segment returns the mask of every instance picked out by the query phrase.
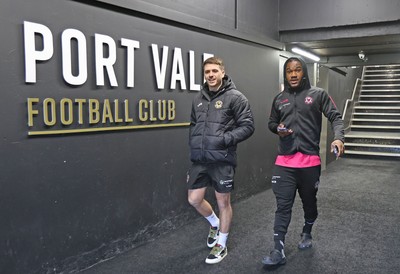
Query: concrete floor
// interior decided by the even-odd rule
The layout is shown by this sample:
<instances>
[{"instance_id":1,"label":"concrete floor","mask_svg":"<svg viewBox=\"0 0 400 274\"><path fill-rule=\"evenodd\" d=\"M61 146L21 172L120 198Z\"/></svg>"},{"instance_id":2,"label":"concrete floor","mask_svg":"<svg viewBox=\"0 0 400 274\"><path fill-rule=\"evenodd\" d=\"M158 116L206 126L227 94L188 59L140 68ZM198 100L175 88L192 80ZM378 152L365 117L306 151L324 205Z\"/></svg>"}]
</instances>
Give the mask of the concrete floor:
<instances>
[{"instance_id":1,"label":"concrete floor","mask_svg":"<svg viewBox=\"0 0 400 274\"><path fill-rule=\"evenodd\" d=\"M141 246L80 272L84 274L172 273L177 274L184 273L199 274L214 273L218 274L253 273L353 273L400 273L400 161L387 159L344 158L329 164L322 174L320 188L318 194L319 216L313 230L313 248L305 251L298 250L297 245L300 235L303 221L301 203L298 195L293 210L292 220L286 239L286 248L287 264L276 268L264 268L261 262L262 257L268 254L273 246L272 232L275 207L275 199L271 189L233 204L234 217L228 245L228 256L217 265L207 265L204 261L209 252L206 243L208 224L204 218L198 218L194 222Z\"/></svg>"}]
</instances>

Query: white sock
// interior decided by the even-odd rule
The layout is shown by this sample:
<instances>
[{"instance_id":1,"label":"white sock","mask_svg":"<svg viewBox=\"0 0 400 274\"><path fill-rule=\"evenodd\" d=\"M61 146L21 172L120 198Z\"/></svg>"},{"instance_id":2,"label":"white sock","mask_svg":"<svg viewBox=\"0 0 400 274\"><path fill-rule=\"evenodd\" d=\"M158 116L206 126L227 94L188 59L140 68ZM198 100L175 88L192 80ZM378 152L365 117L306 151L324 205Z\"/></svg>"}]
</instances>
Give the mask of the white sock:
<instances>
[{"instance_id":1,"label":"white sock","mask_svg":"<svg viewBox=\"0 0 400 274\"><path fill-rule=\"evenodd\" d=\"M226 247L226 243L228 238L229 233L225 233L219 232L218 244L225 248Z\"/></svg>"},{"instance_id":2,"label":"white sock","mask_svg":"<svg viewBox=\"0 0 400 274\"><path fill-rule=\"evenodd\" d=\"M212 227L218 227L219 229L219 219L214 212L210 215L211 216L205 217L209 222Z\"/></svg>"}]
</instances>

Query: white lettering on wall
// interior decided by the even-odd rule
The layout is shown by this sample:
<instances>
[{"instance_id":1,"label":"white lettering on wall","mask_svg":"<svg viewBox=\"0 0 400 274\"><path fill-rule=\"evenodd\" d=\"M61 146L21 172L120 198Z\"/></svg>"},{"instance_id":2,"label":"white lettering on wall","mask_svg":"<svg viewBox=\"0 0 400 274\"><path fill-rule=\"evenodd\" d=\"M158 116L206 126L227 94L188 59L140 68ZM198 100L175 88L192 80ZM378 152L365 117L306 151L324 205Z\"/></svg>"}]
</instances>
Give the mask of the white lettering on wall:
<instances>
[{"instance_id":1,"label":"white lettering on wall","mask_svg":"<svg viewBox=\"0 0 400 274\"><path fill-rule=\"evenodd\" d=\"M158 45L156 44L151 44L153 57L153 61L155 72L157 87L159 89L164 89L166 72L166 68L168 57L168 48L167 46L163 46L162 55L162 60L161 64L160 61L158 49Z\"/></svg>"},{"instance_id":2,"label":"white lettering on wall","mask_svg":"<svg viewBox=\"0 0 400 274\"><path fill-rule=\"evenodd\" d=\"M196 84L195 81L195 56L194 51L189 51L189 57L190 71L190 75L189 80L190 78L189 89L192 90L200 90L200 84Z\"/></svg>"},{"instance_id":3,"label":"white lettering on wall","mask_svg":"<svg viewBox=\"0 0 400 274\"><path fill-rule=\"evenodd\" d=\"M113 87L118 87L118 83L115 71L116 64L124 64L124 62L117 62L117 56L120 56L117 51L117 43L113 38L107 35L94 33L94 45L88 45L92 40L87 38L80 30L70 28L62 31L60 44L55 47L54 42L53 34L49 28L42 24L24 21L23 27L24 31L25 75L25 79L26 83L36 83L37 79L37 69L39 66L45 66L47 61L53 58L54 48L58 49L60 45L61 50L57 57L61 59L62 69L62 75L65 82L74 86L82 85L87 82L89 70L92 68L88 56L94 55L94 71L97 86L104 86L106 81ZM155 78L157 89L162 90L166 85L172 90L178 88L186 90L188 80L190 90L195 91L200 90L201 85L196 82L196 68L201 71L201 65L196 64L195 52L191 50L188 51L188 60L184 60L181 48L175 47L172 52L170 59L169 46L164 46L160 47L156 44L151 44ZM124 38L120 38L119 50L126 50L126 87L131 88L135 87L135 50L140 48L140 42L135 40ZM209 57L213 56L213 54L203 53L203 61ZM167 75L170 75L169 85L165 83ZM167 68L171 68L171 73L167 74ZM92 49L94 53L89 52Z\"/></svg>"},{"instance_id":4,"label":"white lettering on wall","mask_svg":"<svg viewBox=\"0 0 400 274\"><path fill-rule=\"evenodd\" d=\"M95 33L95 48L96 70L96 84L99 86L104 86L104 72L106 71L108 75L111 86L117 87L118 85L115 74L113 66L116 61L116 44L114 40L109 36ZM104 46L108 46L108 57L104 57Z\"/></svg>"},{"instance_id":5,"label":"white lettering on wall","mask_svg":"<svg viewBox=\"0 0 400 274\"><path fill-rule=\"evenodd\" d=\"M124 38L122 38L121 41L121 45L127 47L127 87L134 87L134 49L141 47L139 41L132 40Z\"/></svg>"},{"instance_id":6,"label":"white lettering on wall","mask_svg":"<svg viewBox=\"0 0 400 274\"><path fill-rule=\"evenodd\" d=\"M171 89L175 89L176 87L176 82L180 80L180 83L181 89L186 90L186 86L184 70L183 66L182 53L181 49L179 48L175 48L174 50L172 67L172 71L170 87Z\"/></svg>"},{"instance_id":7,"label":"white lettering on wall","mask_svg":"<svg viewBox=\"0 0 400 274\"><path fill-rule=\"evenodd\" d=\"M25 54L25 81L28 83L36 83L36 61L43 61L48 60L52 57L53 53L53 36L49 28L41 24L34 23L32 22L24 21L24 32ZM35 39L36 34L40 34L42 36L43 46L43 50L36 50Z\"/></svg>"},{"instance_id":8,"label":"white lettering on wall","mask_svg":"<svg viewBox=\"0 0 400 274\"><path fill-rule=\"evenodd\" d=\"M87 70L87 46L86 39L84 35L81 31L74 29L67 29L63 31L61 36L62 56L62 71L64 80L68 83L72 85L81 85L85 83L88 75ZM71 42L74 38L77 42L78 58L78 73L75 77L72 72L72 51Z\"/></svg>"}]
</instances>

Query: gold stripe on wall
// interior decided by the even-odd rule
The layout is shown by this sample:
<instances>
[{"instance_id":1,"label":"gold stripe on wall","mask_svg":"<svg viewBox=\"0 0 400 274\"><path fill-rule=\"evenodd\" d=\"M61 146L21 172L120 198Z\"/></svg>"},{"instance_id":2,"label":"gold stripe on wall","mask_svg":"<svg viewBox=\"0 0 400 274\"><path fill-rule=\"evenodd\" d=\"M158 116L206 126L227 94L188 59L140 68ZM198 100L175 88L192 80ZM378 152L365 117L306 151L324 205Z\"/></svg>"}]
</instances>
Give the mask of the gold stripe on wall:
<instances>
[{"instance_id":1,"label":"gold stripe on wall","mask_svg":"<svg viewBox=\"0 0 400 274\"><path fill-rule=\"evenodd\" d=\"M154 128L177 127L183 127L188 126L190 125L191 124L188 122L183 123L160 124L145 125L127 126L110 127L96 128L89 128L79 129L57 130L53 130L33 131L29 131L28 134L30 136L46 135L67 134L88 133L93 132L114 131L123 130L146 129Z\"/></svg>"}]
</instances>

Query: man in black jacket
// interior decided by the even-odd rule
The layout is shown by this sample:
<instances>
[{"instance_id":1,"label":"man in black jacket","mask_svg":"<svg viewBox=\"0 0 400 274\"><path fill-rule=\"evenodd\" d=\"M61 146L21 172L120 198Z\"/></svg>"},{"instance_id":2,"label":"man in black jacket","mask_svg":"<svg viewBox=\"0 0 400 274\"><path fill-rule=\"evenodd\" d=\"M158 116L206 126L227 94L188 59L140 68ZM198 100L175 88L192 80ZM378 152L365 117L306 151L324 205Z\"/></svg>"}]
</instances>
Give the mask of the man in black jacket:
<instances>
[{"instance_id":1,"label":"man in black jacket","mask_svg":"<svg viewBox=\"0 0 400 274\"><path fill-rule=\"evenodd\" d=\"M252 113L248 101L244 95L237 90L230 77L225 74L223 61L219 58L211 57L203 62L203 71L206 82L198 96L194 100L192 105L189 141L190 145L192 166L188 172L188 201L199 213L209 221L210 227L207 243L208 247L212 249L209 255L206 259L206 263L213 264L220 262L227 254L226 244L232 219L232 209L230 201L230 193L234 187L234 176L236 164L236 148L238 143L250 137L254 131L254 125ZM214 186L219 212L219 217L215 214L211 205L204 198L208 186Z\"/></svg>"},{"instance_id":2,"label":"man in black jacket","mask_svg":"<svg viewBox=\"0 0 400 274\"><path fill-rule=\"evenodd\" d=\"M297 190L302 201L305 219L300 241L298 245L298 249L306 249L312 246L311 230L318 214L316 197L321 169L321 163L319 153L319 144L321 131L322 113L327 117L332 126L334 134L334 140L331 144L331 152L335 152L337 158L344 153L344 136L343 123L341 116L332 99L325 90L315 87L311 87L305 62L299 58L289 58L284 65L284 90L274 98L268 126L271 131L279 135L279 143L278 154L272 176L272 188L276 197L277 207L275 214L274 231L274 250L261 261L266 265L280 265L286 263L284 248L285 237L291 218L292 208Z\"/></svg>"}]
</instances>

